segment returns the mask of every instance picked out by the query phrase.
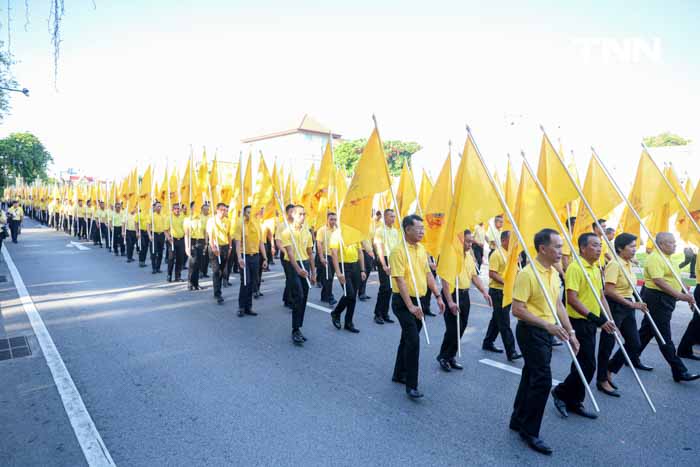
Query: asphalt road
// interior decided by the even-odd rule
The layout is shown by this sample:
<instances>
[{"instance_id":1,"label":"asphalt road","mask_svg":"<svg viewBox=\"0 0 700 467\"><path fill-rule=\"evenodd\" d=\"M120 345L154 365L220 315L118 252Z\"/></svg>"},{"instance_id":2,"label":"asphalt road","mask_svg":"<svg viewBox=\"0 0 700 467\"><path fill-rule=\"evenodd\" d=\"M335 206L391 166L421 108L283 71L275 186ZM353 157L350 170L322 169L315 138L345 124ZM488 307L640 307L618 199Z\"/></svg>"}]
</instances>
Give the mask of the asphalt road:
<instances>
[{"instance_id":1,"label":"asphalt road","mask_svg":"<svg viewBox=\"0 0 700 467\"><path fill-rule=\"evenodd\" d=\"M224 292L225 306L215 304L210 285L205 291L187 292L185 284L166 284L164 274L154 275L85 242L87 249L76 249L68 236L27 222L18 244L4 243L113 461L120 466L188 465L512 465L698 465L698 446L696 436L700 383L675 384L655 344L651 344L641 358L656 369L641 376L659 412L652 415L628 368L616 378L623 396L616 400L594 391L601 408L599 420L561 419L549 401L541 436L556 450L550 459L530 451L507 426L519 376L479 361L486 358L517 370L522 362L508 363L504 356L481 351L481 342L491 313L477 293L473 295L469 326L462 345L464 372L442 373L435 360L445 327L441 317L426 318L432 345L421 344L420 388L427 396L418 402L407 399L402 387L390 381L400 329L397 324L379 326L372 322L373 301L359 304L354 324L362 331L359 335L333 329L327 310L308 307L303 332L310 339L302 349L291 345L291 315L280 303L284 277L278 262L264 277L263 297L254 304L259 317L237 318L238 279ZM0 284L0 338L27 335L33 356L0 361L0 466L40 465L79 466L87 463L5 261L0 267L8 282ZM553 378L563 380L571 363L564 348L554 349ZM673 333L677 342L691 316L687 306L680 305L674 314ZM320 305L320 289L312 289L309 302ZM376 277L372 275L368 294L376 297ZM700 372L700 363L686 362L691 371ZM336 281L335 297L342 292Z\"/></svg>"}]
</instances>

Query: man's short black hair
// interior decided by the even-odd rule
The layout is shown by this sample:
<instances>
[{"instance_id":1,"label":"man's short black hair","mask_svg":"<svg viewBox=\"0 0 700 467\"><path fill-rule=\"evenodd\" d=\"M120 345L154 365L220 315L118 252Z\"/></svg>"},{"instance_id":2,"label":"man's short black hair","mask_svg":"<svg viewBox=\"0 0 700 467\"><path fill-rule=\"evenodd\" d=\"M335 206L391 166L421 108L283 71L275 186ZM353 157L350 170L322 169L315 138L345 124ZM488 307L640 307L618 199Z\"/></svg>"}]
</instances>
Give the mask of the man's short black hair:
<instances>
[{"instance_id":1,"label":"man's short black hair","mask_svg":"<svg viewBox=\"0 0 700 467\"><path fill-rule=\"evenodd\" d=\"M403 218L402 223L402 227L405 232L408 227L413 226L416 221L423 222L423 218L415 214L411 214Z\"/></svg>"},{"instance_id":2,"label":"man's short black hair","mask_svg":"<svg viewBox=\"0 0 700 467\"><path fill-rule=\"evenodd\" d=\"M499 219L503 220L503 215L501 214L499 214L495 216L494 219L495 221L495 219Z\"/></svg>"},{"instance_id":3,"label":"man's short black hair","mask_svg":"<svg viewBox=\"0 0 700 467\"><path fill-rule=\"evenodd\" d=\"M607 222L606 219L600 218L602 219L599 219L595 222L592 223L592 228L596 228L598 224L602 226L603 223Z\"/></svg>"},{"instance_id":4,"label":"man's short black hair","mask_svg":"<svg viewBox=\"0 0 700 467\"><path fill-rule=\"evenodd\" d=\"M605 233L608 234L614 234L615 232L615 228L611 227L607 227L605 230Z\"/></svg>"},{"instance_id":5,"label":"man's short black hair","mask_svg":"<svg viewBox=\"0 0 700 467\"><path fill-rule=\"evenodd\" d=\"M243 209L244 211L251 208L251 205L245 205Z\"/></svg>"},{"instance_id":6,"label":"man's short black hair","mask_svg":"<svg viewBox=\"0 0 700 467\"><path fill-rule=\"evenodd\" d=\"M569 230L573 230L576 221L576 217L574 216L572 216L567 219L567 227Z\"/></svg>"},{"instance_id":7,"label":"man's short black hair","mask_svg":"<svg viewBox=\"0 0 700 467\"><path fill-rule=\"evenodd\" d=\"M616 237L614 241L614 246L616 253L620 254L619 253L627 246L632 243L636 243L637 238L635 235L625 232L623 232Z\"/></svg>"},{"instance_id":8,"label":"man's short black hair","mask_svg":"<svg viewBox=\"0 0 700 467\"><path fill-rule=\"evenodd\" d=\"M509 230L505 230L501 232L500 237L501 242L504 241L510 237L510 232Z\"/></svg>"},{"instance_id":9,"label":"man's short black hair","mask_svg":"<svg viewBox=\"0 0 700 467\"><path fill-rule=\"evenodd\" d=\"M581 234L578 238L578 244L579 250L581 250L587 246L588 246L589 240L589 239L593 238L597 238L597 237L594 233L590 232L588 232Z\"/></svg>"},{"instance_id":10,"label":"man's short black hair","mask_svg":"<svg viewBox=\"0 0 700 467\"><path fill-rule=\"evenodd\" d=\"M558 231L549 228L545 228L536 233L534 237L534 243L535 249L538 253L540 246L547 246L551 244L552 236L556 235L560 235Z\"/></svg>"},{"instance_id":11,"label":"man's short black hair","mask_svg":"<svg viewBox=\"0 0 700 467\"><path fill-rule=\"evenodd\" d=\"M393 213L394 213L394 210L391 208L386 208L384 211L384 215L385 215L390 212Z\"/></svg>"},{"instance_id":12,"label":"man's short black hair","mask_svg":"<svg viewBox=\"0 0 700 467\"><path fill-rule=\"evenodd\" d=\"M224 203L222 202L218 202L216 206L217 210L222 207L226 208L228 206Z\"/></svg>"},{"instance_id":13,"label":"man's short black hair","mask_svg":"<svg viewBox=\"0 0 700 467\"><path fill-rule=\"evenodd\" d=\"M465 236L468 235L472 235L472 231L470 229L466 229L463 231L463 235Z\"/></svg>"},{"instance_id":14,"label":"man's short black hair","mask_svg":"<svg viewBox=\"0 0 700 467\"><path fill-rule=\"evenodd\" d=\"M327 218L331 216L332 215L336 215L336 213L331 211L330 210L327 214Z\"/></svg>"},{"instance_id":15,"label":"man's short black hair","mask_svg":"<svg viewBox=\"0 0 700 467\"><path fill-rule=\"evenodd\" d=\"M287 204L285 207L285 212L287 213L295 208L295 205L293 204Z\"/></svg>"}]
</instances>

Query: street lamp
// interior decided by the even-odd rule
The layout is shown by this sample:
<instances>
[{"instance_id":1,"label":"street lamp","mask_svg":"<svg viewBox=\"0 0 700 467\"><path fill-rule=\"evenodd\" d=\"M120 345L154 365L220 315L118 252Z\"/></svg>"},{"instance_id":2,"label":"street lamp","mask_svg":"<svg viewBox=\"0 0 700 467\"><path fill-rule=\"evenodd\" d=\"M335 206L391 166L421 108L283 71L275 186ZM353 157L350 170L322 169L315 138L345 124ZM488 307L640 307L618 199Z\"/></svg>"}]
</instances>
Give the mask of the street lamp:
<instances>
[{"instance_id":1,"label":"street lamp","mask_svg":"<svg viewBox=\"0 0 700 467\"><path fill-rule=\"evenodd\" d=\"M27 97L29 96L29 90L26 88L21 89L17 89L5 87L0 86L0 89L6 90L8 91L19 92L23 94Z\"/></svg>"}]
</instances>

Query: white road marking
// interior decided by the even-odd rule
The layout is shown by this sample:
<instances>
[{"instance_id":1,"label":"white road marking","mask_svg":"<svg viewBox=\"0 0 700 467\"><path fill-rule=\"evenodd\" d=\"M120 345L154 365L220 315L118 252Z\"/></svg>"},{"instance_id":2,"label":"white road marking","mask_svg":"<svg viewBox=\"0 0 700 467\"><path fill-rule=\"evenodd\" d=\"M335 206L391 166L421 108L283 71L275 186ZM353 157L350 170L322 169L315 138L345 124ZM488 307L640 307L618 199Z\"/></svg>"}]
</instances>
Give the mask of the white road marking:
<instances>
[{"instance_id":1,"label":"white road marking","mask_svg":"<svg viewBox=\"0 0 700 467\"><path fill-rule=\"evenodd\" d=\"M6 247L2 253L10 272L19 296L51 373L65 410L88 465L93 466L111 466L115 465L108 450L103 441L56 347L51 336L33 302L19 273Z\"/></svg>"},{"instance_id":2,"label":"white road marking","mask_svg":"<svg viewBox=\"0 0 700 467\"><path fill-rule=\"evenodd\" d=\"M75 248L82 251L90 250L90 248L83 245L74 241L72 241L68 244Z\"/></svg>"},{"instance_id":3,"label":"white road marking","mask_svg":"<svg viewBox=\"0 0 700 467\"><path fill-rule=\"evenodd\" d=\"M489 359L485 358L478 361L481 363L493 367L518 375L522 375L522 369L515 367L499 362ZM552 379L552 386L557 385L561 382L555 379Z\"/></svg>"}]
</instances>

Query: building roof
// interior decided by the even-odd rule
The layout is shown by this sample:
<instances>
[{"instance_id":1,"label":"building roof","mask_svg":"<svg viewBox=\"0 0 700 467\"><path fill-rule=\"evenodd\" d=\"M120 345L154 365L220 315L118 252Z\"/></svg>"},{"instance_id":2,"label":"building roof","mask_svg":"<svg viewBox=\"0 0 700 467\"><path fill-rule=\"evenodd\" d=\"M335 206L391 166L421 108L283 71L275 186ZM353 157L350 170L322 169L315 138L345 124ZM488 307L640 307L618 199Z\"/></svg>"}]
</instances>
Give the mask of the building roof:
<instances>
[{"instance_id":1,"label":"building roof","mask_svg":"<svg viewBox=\"0 0 700 467\"><path fill-rule=\"evenodd\" d=\"M281 131L273 132L247 138L240 140L244 143L249 143L297 133L311 133L323 135L328 135L331 131L311 116L305 113L298 125ZM341 138L340 134L333 133L332 135L334 139Z\"/></svg>"}]
</instances>

